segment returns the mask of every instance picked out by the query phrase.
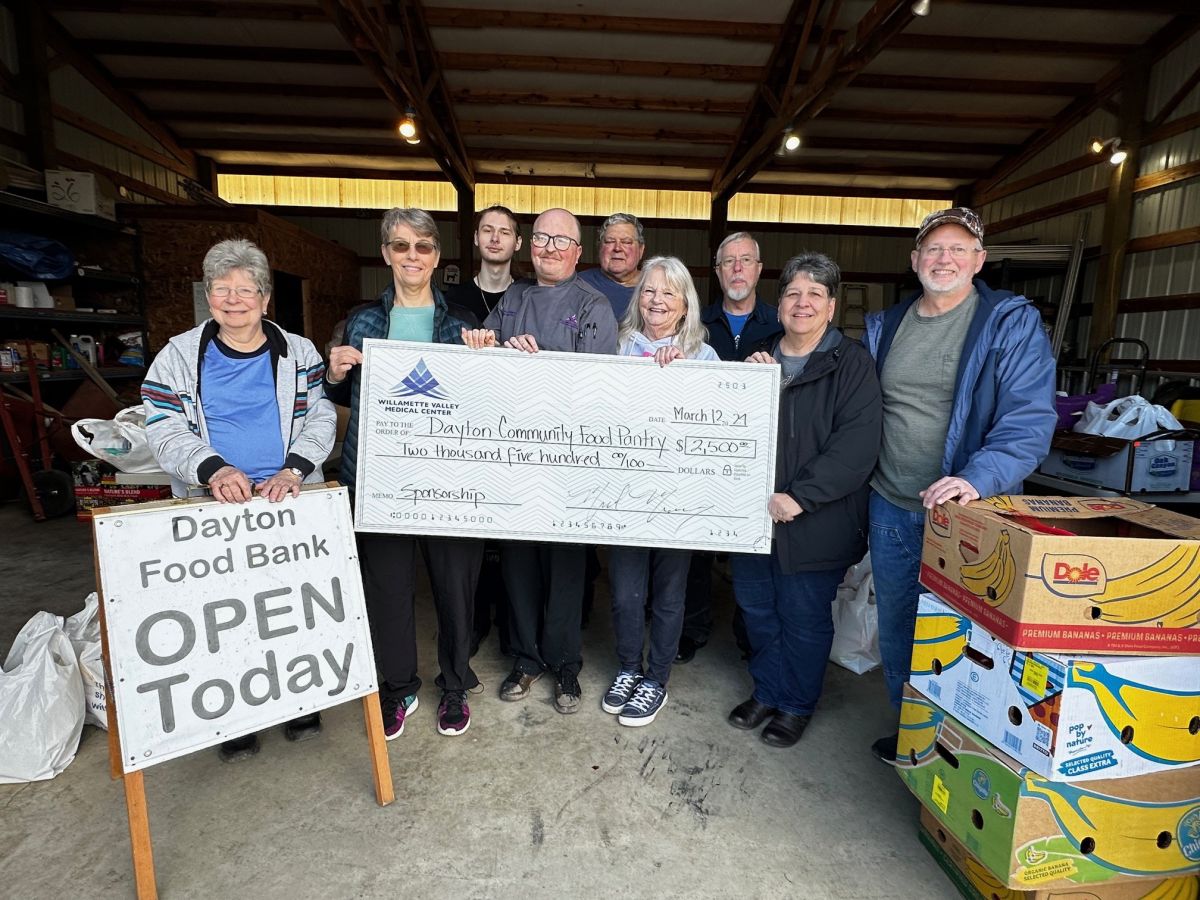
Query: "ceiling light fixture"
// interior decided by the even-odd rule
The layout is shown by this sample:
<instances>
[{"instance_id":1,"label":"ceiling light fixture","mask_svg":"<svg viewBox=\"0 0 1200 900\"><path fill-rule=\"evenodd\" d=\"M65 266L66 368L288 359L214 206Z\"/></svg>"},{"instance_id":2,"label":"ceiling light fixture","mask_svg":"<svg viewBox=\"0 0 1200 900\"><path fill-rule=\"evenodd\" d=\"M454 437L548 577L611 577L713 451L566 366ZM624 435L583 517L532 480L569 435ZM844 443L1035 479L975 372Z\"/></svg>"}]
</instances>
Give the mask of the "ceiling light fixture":
<instances>
[{"instance_id":1,"label":"ceiling light fixture","mask_svg":"<svg viewBox=\"0 0 1200 900\"><path fill-rule=\"evenodd\" d=\"M931 10L931 0L915 0L911 6L911 11L914 16L925 17L929 15Z\"/></svg>"},{"instance_id":2,"label":"ceiling light fixture","mask_svg":"<svg viewBox=\"0 0 1200 900\"><path fill-rule=\"evenodd\" d=\"M415 112L412 107L408 107L405 116L400 122L397 129L398 133L410 143L414 143L414 139L417 135L417 129L415 119Z\"/></svg>"},{"instance_id":3,"label":"ceiling light fixture","mask_svg":"<svg viewBox=\"0 0 1200 900\"><path fill-rule=\"evenodd\" d=\"M1114 166L1120 166L1128 157L1128 151L1122 145L1121 139L1117 137L1103 139L1096 137L1091 142L1088 147L1092 153L1098 155L1108 154L1110 163Z\"/></svg>"}]
</instances>

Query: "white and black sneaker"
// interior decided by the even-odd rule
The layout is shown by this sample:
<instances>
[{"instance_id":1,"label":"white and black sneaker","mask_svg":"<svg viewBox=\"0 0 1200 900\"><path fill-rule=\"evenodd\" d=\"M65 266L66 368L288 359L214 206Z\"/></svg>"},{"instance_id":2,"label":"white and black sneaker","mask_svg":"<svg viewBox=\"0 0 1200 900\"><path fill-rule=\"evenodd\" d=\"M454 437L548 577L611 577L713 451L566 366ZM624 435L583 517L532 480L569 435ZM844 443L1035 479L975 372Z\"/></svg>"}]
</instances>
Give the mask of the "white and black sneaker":
<instances>
[{"instance_id":1,"label":"white and black sneaker","mask_svg":"<svg viewBox=\"0 0 1200 900\"><path fill-rule=\"evenodd\" d=\"M606 713L619 714L632 697L638 685L642 680L642 674L634 671L620 670L616 676L612 684L602 699L602 708Z\"/></svg>"},{"instance_id":2,"label":"white and black sneaker","mask_svg":"<svg viewBox=\"0 0 1200 900\"><path fill-rule=\"evenodd\" d=\"M665 704L668 696L665 685L644 678L638 684L632 696L620 712L618 719L619 724L636 727L650 724Z\"/></svg>"}]
</instances>

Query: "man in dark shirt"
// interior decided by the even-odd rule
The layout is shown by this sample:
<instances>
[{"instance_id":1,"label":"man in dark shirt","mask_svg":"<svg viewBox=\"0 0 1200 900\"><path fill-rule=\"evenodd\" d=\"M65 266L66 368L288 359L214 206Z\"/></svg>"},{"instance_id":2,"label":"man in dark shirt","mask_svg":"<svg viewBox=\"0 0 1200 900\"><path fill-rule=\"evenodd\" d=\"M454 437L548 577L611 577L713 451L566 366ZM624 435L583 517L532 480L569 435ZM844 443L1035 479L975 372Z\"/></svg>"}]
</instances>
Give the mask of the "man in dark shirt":
<instances>
[{"instance_id":1,"label":"man in dark shirt","mask_svg":"<svg viewBox=\"0 0 1200 900\"><path fill-rule=\"evenodd\" d=\"M516 277L513 272L513 259L522 246L522 239L515 214L505 206L495 205L480 211L477 215L473 241L479 252L481 262L479 272L473 278L448 288L444 293L448 302L470 309L482 323L487 317Z\"/></svg>"}]
</instances>

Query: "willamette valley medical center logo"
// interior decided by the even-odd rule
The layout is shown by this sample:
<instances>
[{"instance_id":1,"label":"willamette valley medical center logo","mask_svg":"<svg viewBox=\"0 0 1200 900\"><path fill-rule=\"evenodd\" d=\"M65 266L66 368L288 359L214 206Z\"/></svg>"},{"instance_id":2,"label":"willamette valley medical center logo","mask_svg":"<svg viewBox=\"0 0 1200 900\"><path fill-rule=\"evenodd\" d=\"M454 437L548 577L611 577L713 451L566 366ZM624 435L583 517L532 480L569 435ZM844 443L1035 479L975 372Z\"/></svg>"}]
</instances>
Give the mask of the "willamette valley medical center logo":
<instances>
[{"instance_id":1,"label":"willamette valley medical center logo","mask_svg":"<svg viewBox=\"0 0 1200 900\"><path fill-rule=\"evenodd\" d=\"M441 385L429 370L422 357L411 371L401 382L391 389L390 395L396 397L405 397L426 396L436 399L444 400L449 398L441 389Z\"/></svg>"}]
</instances>

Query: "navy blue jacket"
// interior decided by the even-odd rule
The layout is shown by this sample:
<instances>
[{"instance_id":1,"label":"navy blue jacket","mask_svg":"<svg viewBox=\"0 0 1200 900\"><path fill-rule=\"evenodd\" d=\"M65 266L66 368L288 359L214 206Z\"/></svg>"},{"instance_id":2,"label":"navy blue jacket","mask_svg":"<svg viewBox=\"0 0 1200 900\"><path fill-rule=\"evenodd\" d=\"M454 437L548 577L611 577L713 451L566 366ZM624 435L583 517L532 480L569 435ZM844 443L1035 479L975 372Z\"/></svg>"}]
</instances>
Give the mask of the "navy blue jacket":
<instances>
[{"instance_id":1,"label":"navy blue jacket","mask_svg":"<svg viewBox=\"0 0 1200 900\"><path fill-rule=\"evenodd\" d=\"M975 488L981 498L1022 491L1022 482L1047 455L1057 419L1054 402L1055 364L1039 312L1025 297L989 288L981 279L973 280L980 299L967 333L956 378L954 402L942 456L941 474L963 478ZM880 375L893 338L908 309L921 295L915 294L888 310L868 315L866 341Z\"/></svg>"},{"instance_id":2,"label":"navy blue jacket","mask_svg":"<svg viewBox=\"0 0 1200 900\"><path fill-rule=\"evenodd\" d=\"M722 302L716 302L704 307L701 313L701 320L708 329L708 342L723 361L743 361L756 351L768 349L782 334L783 330L778 318L777 308L759 297L737 341L734 337L725 316Z\"/></svg>"},{"instance_id":3,"label":"navy blue jacket","mask_svg":"<svg viewBox=\"0 0 1200 900\"><path fill-rule=\"evenodd\" d=\"M324 385L325 395L339 406L349 406L350 413L341 453L340 481L353 490L356 476L358 417L361 366L354 366L339 384L329 384L327 377ZM351 315L345 327L344 343L361 351L365 338L386 338L389 330L389 315L395 299L395 287L389 285L374 304L360 308ZM478 321L474 314L462 307L448 305L443 295L436 285L431 285L434 301L433 343L462 344L461 330L478 328Z\"/></svg>"}]
</instances>

